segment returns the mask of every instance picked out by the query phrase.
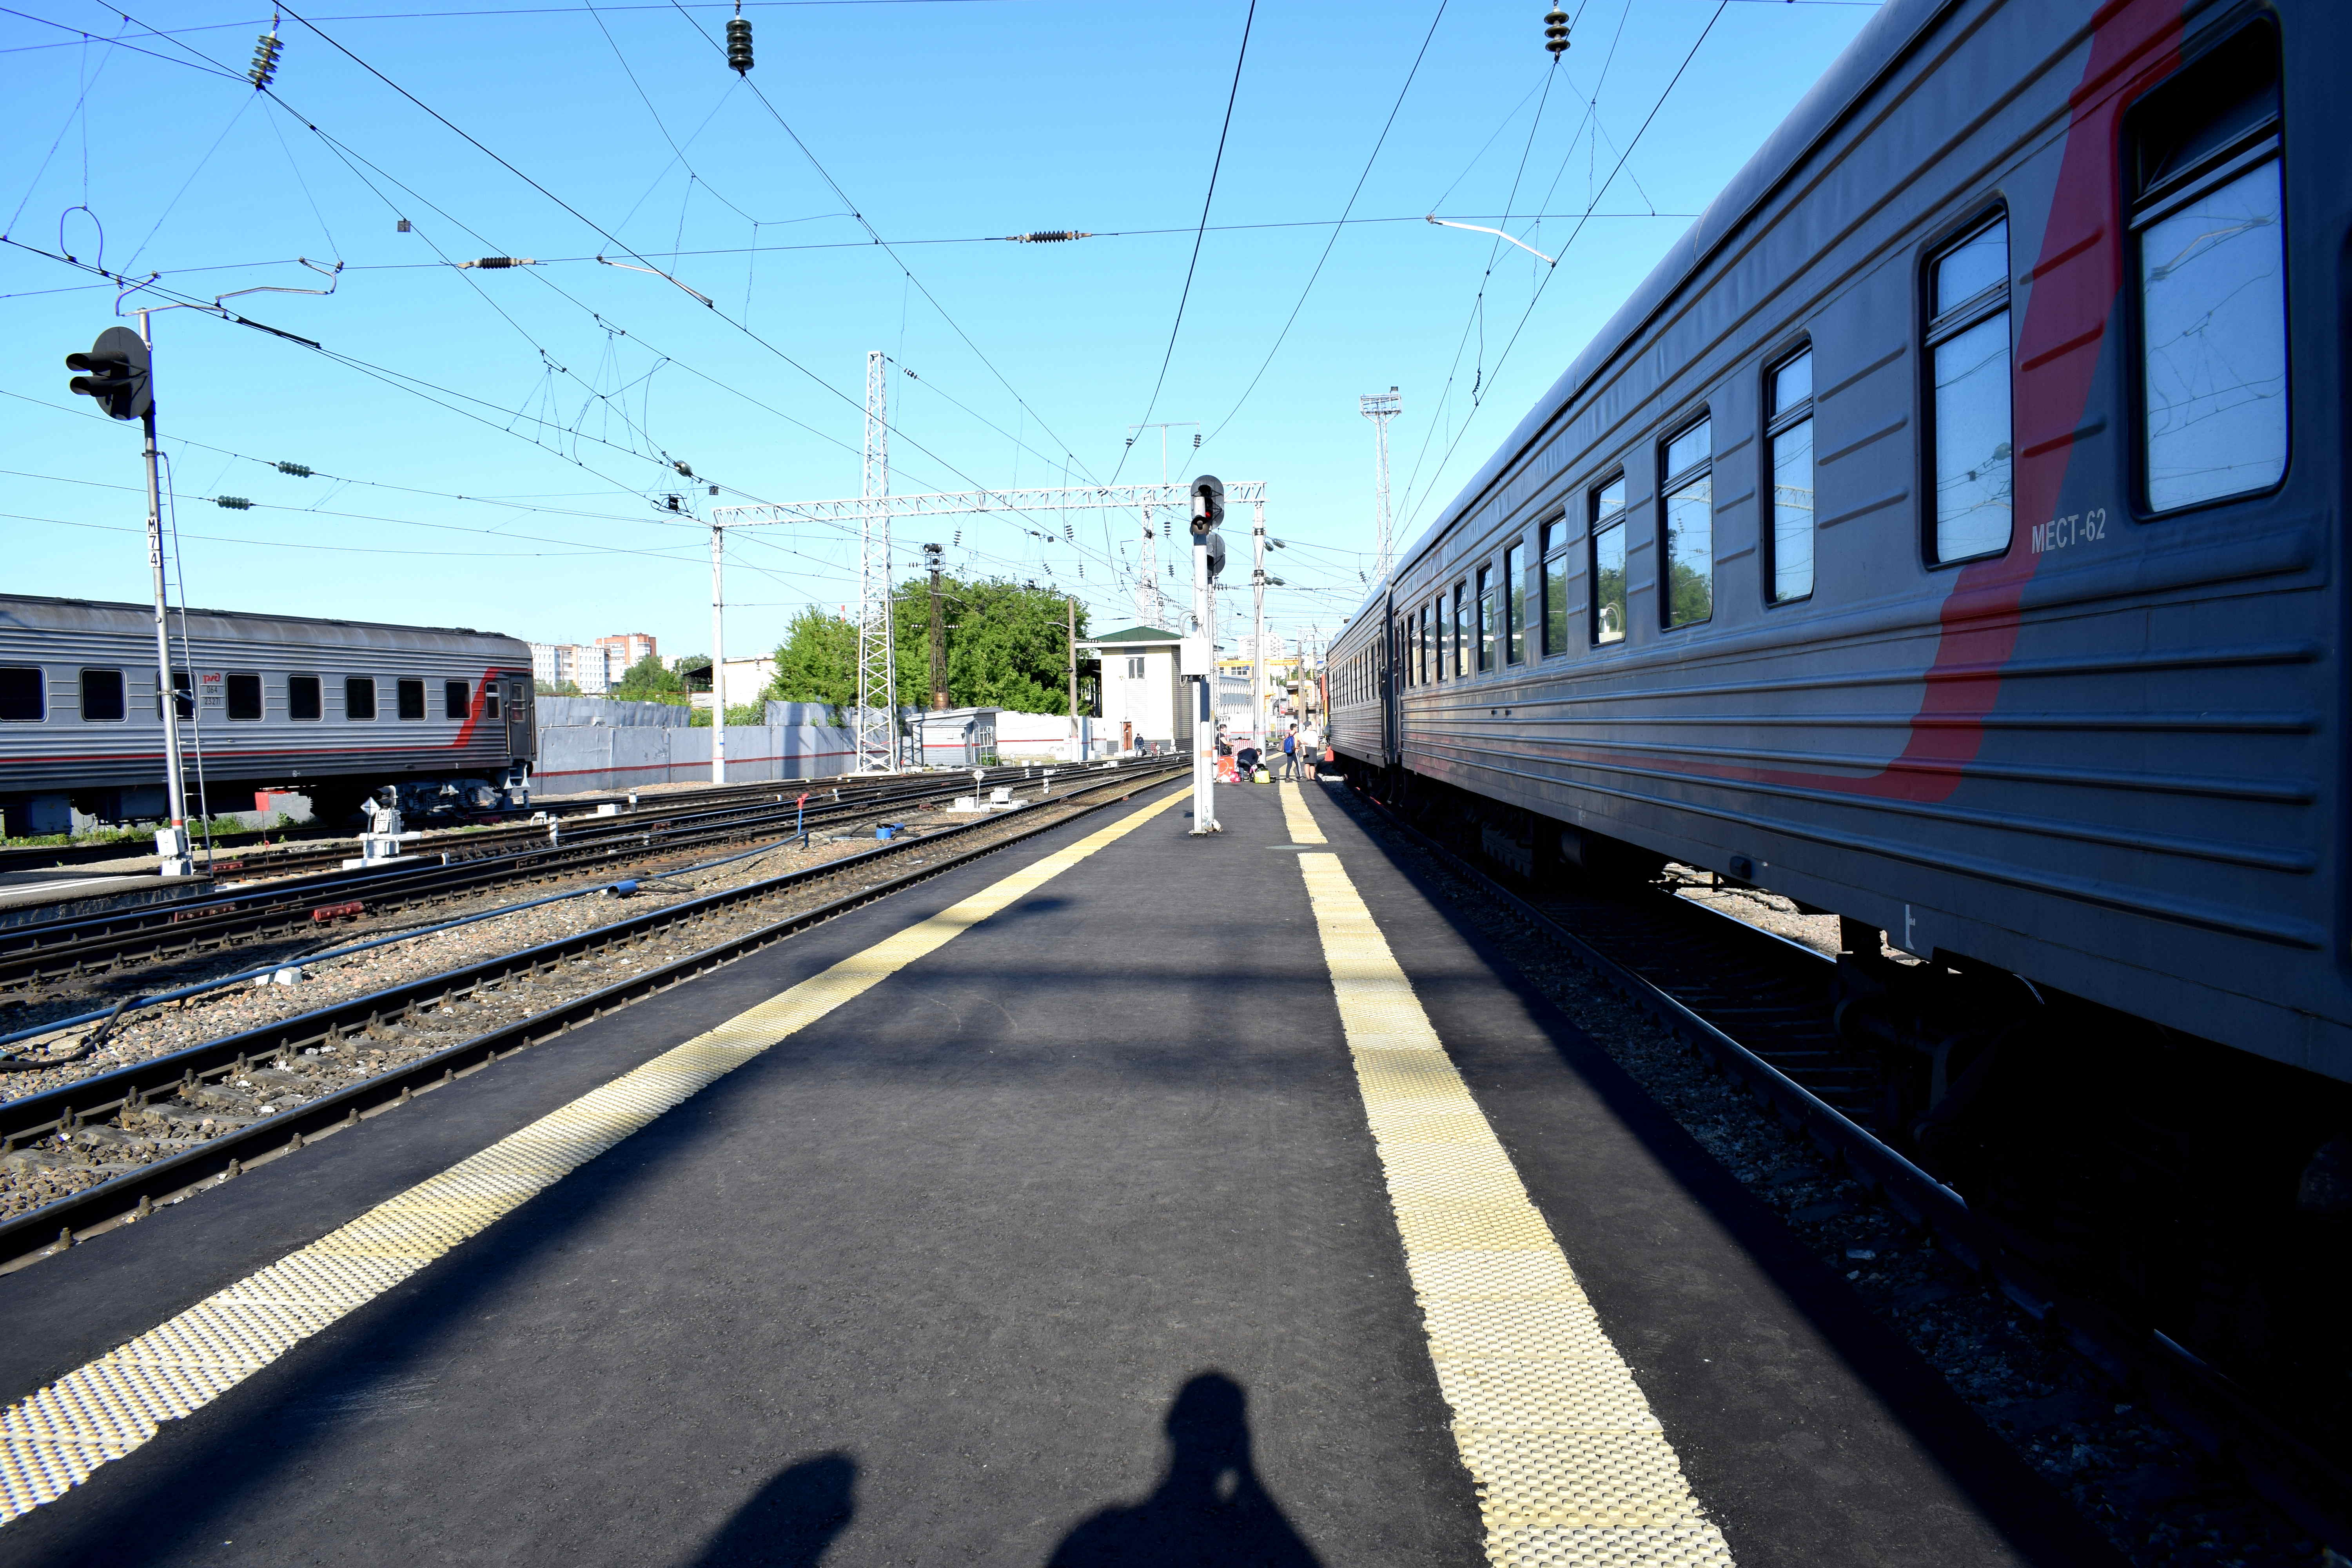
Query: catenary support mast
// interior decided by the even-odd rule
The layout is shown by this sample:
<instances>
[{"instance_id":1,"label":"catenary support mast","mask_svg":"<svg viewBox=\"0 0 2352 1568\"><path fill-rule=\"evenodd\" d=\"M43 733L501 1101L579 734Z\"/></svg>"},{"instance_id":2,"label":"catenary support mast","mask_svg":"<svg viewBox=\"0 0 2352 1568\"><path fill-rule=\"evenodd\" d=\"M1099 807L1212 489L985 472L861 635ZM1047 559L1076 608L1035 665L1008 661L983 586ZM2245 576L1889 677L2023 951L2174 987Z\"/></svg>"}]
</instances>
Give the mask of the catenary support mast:
<instances>
[{"instance_id":1,"label":"catenary support mast","mask_svg":"<svg viewBox=\"0 0 2352 1568\"><path fill-rule=\"evenodd\" d=\"M878 503L889 491L887 403L887 359L881 351L869 352L866 380L863 499L867 502L861 518L861 601L858 626L856 763L859 772L895 772L899 756L891 594L890 512Z\"/></svg>"},{"instance_id":2,"label":"catenary support mast","mask_svg":"<svg viewBox=\"0 0 2352 1568\"><path fill-rule=\"evenodd\" d=\"M1390 473L1388 424L1401 410L1401 395L1397 387L1391 386L1386 394L1360 395L1359 411L1374 424L1376 438L1376 514L1377 534L1375 583L1384 582L1390 574L1393 555L1392 526L1390 499Z\"/></svg>"}]
</instances>

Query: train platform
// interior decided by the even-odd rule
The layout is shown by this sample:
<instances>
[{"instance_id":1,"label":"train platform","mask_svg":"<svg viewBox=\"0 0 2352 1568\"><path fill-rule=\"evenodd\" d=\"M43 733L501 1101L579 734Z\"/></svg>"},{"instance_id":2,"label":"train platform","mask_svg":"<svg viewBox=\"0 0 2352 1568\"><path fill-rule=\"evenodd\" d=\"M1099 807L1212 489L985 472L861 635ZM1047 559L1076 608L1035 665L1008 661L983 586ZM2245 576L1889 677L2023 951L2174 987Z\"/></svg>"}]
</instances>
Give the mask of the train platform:
<instances>
[{"instance_id":1,"label":"train platform","mask_svg":"<svg viewBox=\"0 0 2352 1568\"><path fill-rule=\"evenodd\" d=\"M2105 1564L2109 1550L1814 1258L1583 1036L1361 831L1324 784L1219 789L1220 834L1190 837L1187 792L1164 786L841 917L0 1281L0 1563L1037 1564Z\"/></svg>"}]
</instances>

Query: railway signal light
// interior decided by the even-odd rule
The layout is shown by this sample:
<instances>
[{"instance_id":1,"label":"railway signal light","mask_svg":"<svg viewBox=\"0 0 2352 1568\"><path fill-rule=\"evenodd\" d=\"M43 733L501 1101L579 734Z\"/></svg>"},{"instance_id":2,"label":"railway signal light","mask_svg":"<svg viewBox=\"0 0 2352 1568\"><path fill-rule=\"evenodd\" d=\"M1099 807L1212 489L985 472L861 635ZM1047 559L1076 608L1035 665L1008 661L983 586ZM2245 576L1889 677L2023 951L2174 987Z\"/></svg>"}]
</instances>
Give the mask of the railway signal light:
<instances>
[{"instance_id":1,"label":"railway signal light","mask_svg":"<svg viewBox=\"0 0 2352 1568\"><path fill-rule=\"evenodd\" d=\"M95 398L111 417L124 421L147 415L152 408L149 352L137 331L122 327L111 327L100 333L89 353L66 355L66 367L79 373L68 383L71 393Z\"/></svg>"},{"instance_id":2,"label":"railway signal light","mask_svg":"<svg viewBox=\"0 0 2352 1568\"><path fill-rule=\"evenodd\" d=\"M1211 475L1201 475L1192 482L1192 531L1197 536L1209 534L1223 523L1225 512L1224 490L1221 480Z\"/></svg>"}]
</instances>

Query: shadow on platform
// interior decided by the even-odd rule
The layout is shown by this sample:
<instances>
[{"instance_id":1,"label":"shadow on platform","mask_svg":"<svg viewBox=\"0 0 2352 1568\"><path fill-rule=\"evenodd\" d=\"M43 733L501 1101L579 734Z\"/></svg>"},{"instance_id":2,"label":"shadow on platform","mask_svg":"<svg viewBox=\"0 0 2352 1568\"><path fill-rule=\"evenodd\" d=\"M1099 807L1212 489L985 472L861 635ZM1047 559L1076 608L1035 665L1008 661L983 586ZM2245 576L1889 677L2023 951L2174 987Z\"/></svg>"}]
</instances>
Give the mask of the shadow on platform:
<instances>
[{"instance_id":1,"label":"shadow on platform","mask_svg":"<svg viewBox=\"0 0 2352 1568\"><path fill-rule=\"evenodd\" d=\"M1284 1515L1255 1474L1251 1457L1245 1392L1222 1373L1206 1372L1189 1379L1168 1411L1165 1425L1171 1447L1168 1469L1156 1489L1138 1504L1104 1509L1072 1529L1049 1561L1049 1568L1318 1568L1319 1560Z\"/></svg>"},{"instance_id":2,"label":"shadow on platform","mask_svg":"<svg viewBox=\"0 0 2352 1568\"><path fill-rule=\"evenodd\" d=\"M687 1568L817 1568L832 1542L856 1517L855 1486L859 1473L855 1459L836 1451L795 1463L775 1475L719 1529Z\"/></svg>"}]
</instances>

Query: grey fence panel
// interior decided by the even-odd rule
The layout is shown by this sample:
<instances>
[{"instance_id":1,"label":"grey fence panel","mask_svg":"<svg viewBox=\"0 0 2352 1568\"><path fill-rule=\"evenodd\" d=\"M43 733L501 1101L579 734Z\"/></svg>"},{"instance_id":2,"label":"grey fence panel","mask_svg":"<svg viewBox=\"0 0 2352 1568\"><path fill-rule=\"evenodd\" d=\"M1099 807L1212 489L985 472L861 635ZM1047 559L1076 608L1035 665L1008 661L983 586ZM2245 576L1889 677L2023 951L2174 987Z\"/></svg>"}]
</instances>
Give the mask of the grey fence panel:
<instances>
[{"instance_id":1,"label":"grey fence panel","mask_svg":"<svg viewBox=\"0 0 2352 1568\"><path fill-rule=\"evenodd\" d=\"M566 725L540 730L540 761L533 774L537 792L549 795L604 792L664 784L699 784L709 779L712 731L707 727ZM730 784L830 777L855 770L855 736L844 727L805 725L729 726L726 732L727 774Z\"/></svg>"},{"instance_id":2,"label":"grey fence panel","mask_svg":"<svg viewBox=\"0 0 2352 1568\"><path fill-rule=\"evenodd\" d=\"M619 701L601 697L538 697L538 721L547 728L597 726L619 728L688 728L691 721L691 710L683 705Z\"/></svg>"}]
</instances>

